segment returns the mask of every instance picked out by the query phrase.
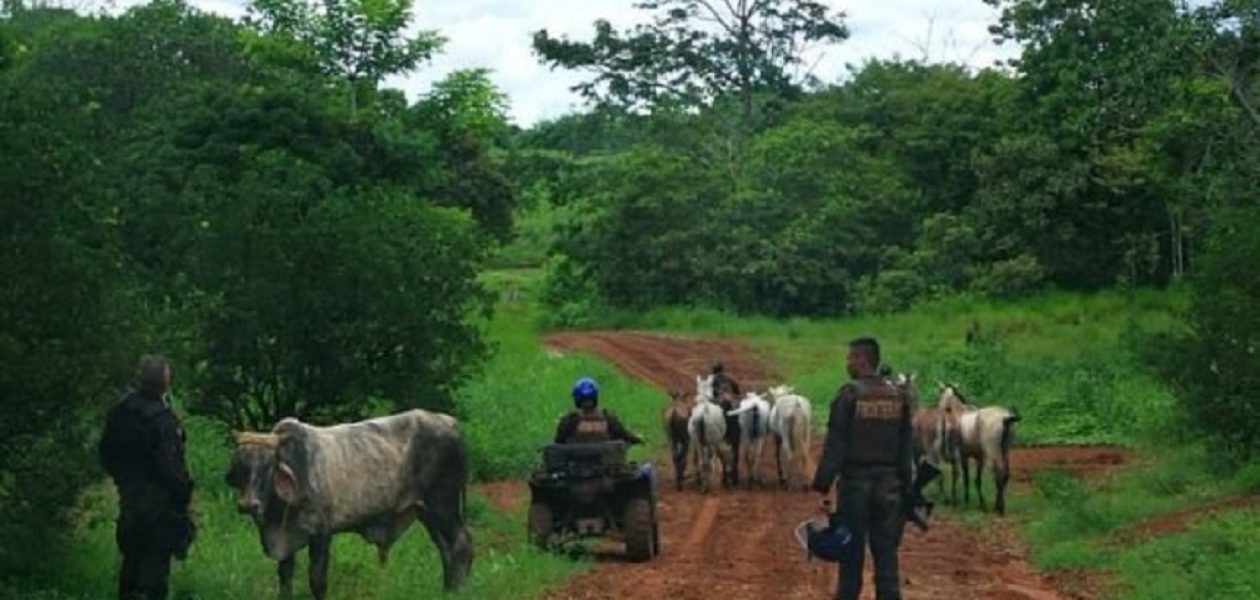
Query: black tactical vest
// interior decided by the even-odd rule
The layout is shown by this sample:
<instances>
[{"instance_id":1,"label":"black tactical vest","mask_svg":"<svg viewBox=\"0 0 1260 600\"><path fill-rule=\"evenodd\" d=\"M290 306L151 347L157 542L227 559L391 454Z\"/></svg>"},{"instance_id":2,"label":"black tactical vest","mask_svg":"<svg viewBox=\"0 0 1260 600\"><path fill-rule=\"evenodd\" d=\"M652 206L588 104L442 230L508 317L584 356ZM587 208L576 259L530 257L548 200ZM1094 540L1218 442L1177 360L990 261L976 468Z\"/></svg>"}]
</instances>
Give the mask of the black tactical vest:
<instances>
[{"instance_id":1,"label":"black tactical vest","mask_svg":"<svg viewBox=\"0 0 1260 600\"><path fill-rule=\"evenodd\" d=\"M856 466L896 466L900 451L903 419L909 419L909 406L904 395L899 389L878 377L869 377L853 382L859 392L850 416L849 439L846 445L845 463Z\"/></svg>"},{"instance_id":2,"label":"black tactical vest","mask_svg":"<svg viewBox=\"0 0 1260 600\"><path fill-rule=\"evenodd\" d=\"M589 410L579 410L577 426L571 438L576 443L606 442L611 440L608 421L603 410L597 408Z\"/></svg>"}]
</instances>

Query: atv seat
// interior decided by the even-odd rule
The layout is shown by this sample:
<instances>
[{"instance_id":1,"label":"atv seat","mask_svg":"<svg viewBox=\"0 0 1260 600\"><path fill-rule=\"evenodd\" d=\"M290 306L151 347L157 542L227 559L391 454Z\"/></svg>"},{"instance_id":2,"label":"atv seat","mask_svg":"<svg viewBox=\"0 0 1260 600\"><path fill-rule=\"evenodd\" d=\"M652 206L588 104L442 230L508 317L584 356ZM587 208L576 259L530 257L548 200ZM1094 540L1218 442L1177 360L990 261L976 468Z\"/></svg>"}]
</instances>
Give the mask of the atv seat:
<instances>
[{"instance_id":1,"label":"atv seat","mask_svg":"<svg viewBox=\"0 0 1260 600\"><path fill-rule=\"evenodd\" d=\"M555 444L547 445L543 450L544 470L550 473L589 474L593 475L623 470L628 466L626 456L626 444L621 441L608 441L610 442Z\"/></svg>"}]
</instances>

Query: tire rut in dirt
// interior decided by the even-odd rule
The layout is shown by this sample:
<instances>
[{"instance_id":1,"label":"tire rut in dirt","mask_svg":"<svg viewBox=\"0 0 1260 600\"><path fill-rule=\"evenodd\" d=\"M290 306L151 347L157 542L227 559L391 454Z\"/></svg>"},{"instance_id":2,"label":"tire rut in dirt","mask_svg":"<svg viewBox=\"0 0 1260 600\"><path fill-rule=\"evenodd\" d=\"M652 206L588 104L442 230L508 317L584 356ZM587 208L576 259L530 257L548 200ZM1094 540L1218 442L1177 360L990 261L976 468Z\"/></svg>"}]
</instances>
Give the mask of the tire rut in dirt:
<instances>
[{"instance_id":1,"label":"tire rut in dirt","mask_svg":"<svg viewBox=\"0 0 1260 600\"><path fill-rule=\"evenodd\" d=\"M694 376L708 372L713 359L723 360L727 370L746 387L753 389L779 383L776 375L747 345L735 340L686 338L634 332L585 332L551 334L543 338L547 346L560 350L577 350L591 352L616 365L628 374L656 384L665 389L681 389L688 391L694 390Z\"/></svg>"}]
</instances>

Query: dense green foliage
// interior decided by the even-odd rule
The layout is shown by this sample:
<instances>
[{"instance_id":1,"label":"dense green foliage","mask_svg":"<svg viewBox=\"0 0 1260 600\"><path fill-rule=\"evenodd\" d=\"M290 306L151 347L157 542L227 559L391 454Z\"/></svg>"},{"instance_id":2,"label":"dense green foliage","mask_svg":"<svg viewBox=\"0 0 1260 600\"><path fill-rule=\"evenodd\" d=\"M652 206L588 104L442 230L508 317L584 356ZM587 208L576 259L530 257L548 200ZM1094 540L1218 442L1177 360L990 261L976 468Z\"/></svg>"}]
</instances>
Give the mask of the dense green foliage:
<instances>
[{"instance_id":1,"label":"dense green foliage","mask_svg":"<svg viewBox=\"0 0 1260 600\"><path fill-rule=\"evenodd\" d=\"M267 427L285 415L327 421L416 406L451 411L455 387L475 374L487 349L475 318L490 306L477 274L490 249L508 233L515 194L493 152L505 123L503 98L480 71L456 72L414 105L377 85L384 75L412 69L436 47L437 37L405 38L410 2L303 5L270 1L254 7L265 18L239 23L199 12L178 1L161 1L108 17L6 2L0 20L0 234L4 241L0 266L0 374L6 414L0 432L0 532L19 547L61 512L85 481L99 474L90 461L99 420L143 352L161 351L175 359L176 394L189 409L236 426Z\"/></svg>"},{"instance_id":2,"label":"dense green foliage","mask_svg":"<svg viewBox=\"0 0 1260 600\"><path fill-rule=\"evenodd\" d=\"M1250 209L1225 212L1217 234L1210 242L1193 277L1194 291L1191 309L1187 313L1189 328L1153 338L1146 354L1163 374L1172 381L1184 406L1188 424L1196 430L1211 434L1236 455L1253 457L1255 448L1260 448L1260 424L1255 417L1260 405L1255 392L1260 384L1257 354L1260 349L1260 318L1255 307L1255 299L1260 296L1260 279L1255 275L1254 266L1260 258L1260 211Z\"/></svg>"},{"instance_id":3,"label":"dense green foliage","mask_svg":"<svg viewBox=\"0 0 1260 600\"><path fill-rule=\"evenodd\" d=\"M583 220L559 233L555 279L565 303L637 308L665 303L702 304L743 312L816 315L904 309L916 301L966 290L1004 298L1047 288L1090 290L1123 285L1164 285L1192 271L1223 207L1255 204L1255 193L1240 183L1260 175L1260 121L1256 120L1259 23L1253 2L1186 6L1170 0L1124 2L1012 0L993 3L1003 10L993 33L1022 50L1008 69L973 72L957 66L875 61L855 68L847 81L813 93L762 87L778 109L761 111L745 145L737 119L739 90L732 87L711 92L688 113L661 99L650 116L601 108L592 114L543 124L523 137L524 143L573 153L579 193L559 198L582 206ZM600 67L590 85L599 87L611 76L641 77L639 61L615 62L598 49L619 38L601 30L589 46L574 42L537 44L542 59L551 64ZM629 249L613 266L608 253ZM667 44L653 56L673 56ZM767 48L787 37L759 41ZM657 268L668 255L668 275Z\"/></svg>"}]
</instances>

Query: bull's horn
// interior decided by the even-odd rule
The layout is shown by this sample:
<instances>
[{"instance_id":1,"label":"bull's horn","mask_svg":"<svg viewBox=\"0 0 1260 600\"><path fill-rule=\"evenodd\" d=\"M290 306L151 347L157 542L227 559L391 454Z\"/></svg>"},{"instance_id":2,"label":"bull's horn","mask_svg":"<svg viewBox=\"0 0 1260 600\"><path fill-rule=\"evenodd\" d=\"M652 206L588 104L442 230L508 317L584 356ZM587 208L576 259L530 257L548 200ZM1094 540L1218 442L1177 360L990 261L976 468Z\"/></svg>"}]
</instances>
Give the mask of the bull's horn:
<instances>
[{"instance_id":1,"label":"bull's horn","mask_svg":"<svg viewBox=\"0 0 1260 600\"><path fill-rule=\"evenodd\" d=\"M271 433L241 432L233 432L234 439L238 445L256 445L274 448L278 446L282 440L279 435Z\"/></svg>"}]
</instances>

